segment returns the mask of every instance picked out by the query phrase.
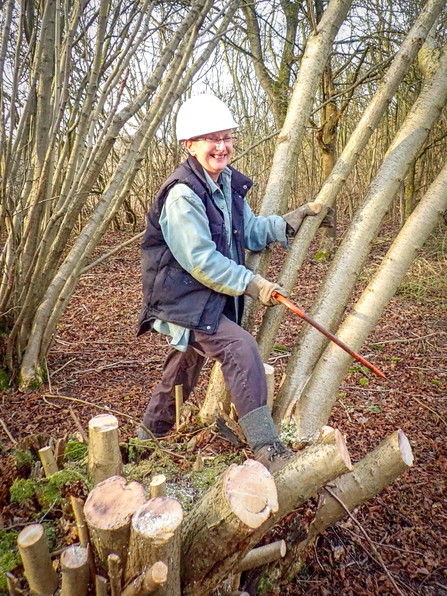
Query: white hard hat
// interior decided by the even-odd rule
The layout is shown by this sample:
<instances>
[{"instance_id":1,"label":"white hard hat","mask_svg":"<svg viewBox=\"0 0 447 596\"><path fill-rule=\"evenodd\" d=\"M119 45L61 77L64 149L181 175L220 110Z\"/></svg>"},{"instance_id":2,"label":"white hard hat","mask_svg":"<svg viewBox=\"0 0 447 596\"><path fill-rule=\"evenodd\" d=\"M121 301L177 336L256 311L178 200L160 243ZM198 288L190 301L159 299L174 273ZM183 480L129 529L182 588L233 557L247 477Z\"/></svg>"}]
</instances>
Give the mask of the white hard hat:
<instances>
[{"instance_id":1,"label":"white hard hat","mask_svg":"<svg viewBox=\"0 0 447 596\"><path fill-rule=\"evenodd\" d=\"M205 134L236 128L238 125L227 106L219 99L215 96L202 94L193 97L189 99L180 107L177 118L176 127L176 132L178 141L190 139Z\"/></svg>"}]
</instances>

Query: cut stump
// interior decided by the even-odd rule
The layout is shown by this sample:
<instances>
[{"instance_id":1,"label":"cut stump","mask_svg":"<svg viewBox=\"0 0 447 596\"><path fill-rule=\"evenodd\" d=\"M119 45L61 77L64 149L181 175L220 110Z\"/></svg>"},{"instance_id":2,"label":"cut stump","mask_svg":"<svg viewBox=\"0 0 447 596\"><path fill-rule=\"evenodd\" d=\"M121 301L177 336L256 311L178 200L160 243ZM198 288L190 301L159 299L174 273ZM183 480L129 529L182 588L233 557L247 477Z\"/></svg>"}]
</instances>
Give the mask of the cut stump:
<instances>
[{"instance_id":1,"label":"cut stump","mask_svg":"<svg viewBox=\"0 0 447 596\"><path fill-rule=\"evenodd\" d=\"M119 476L114 476L96 485L89 495L85 503L84 512L91 538L104 572L107 572L107 559L110 554L117 554L120 558L124 567L126 561L130 532L131 517L146 501L145 492L143 486L136 482L126 484L126 480Z\"/></svg>"}]
</instances>

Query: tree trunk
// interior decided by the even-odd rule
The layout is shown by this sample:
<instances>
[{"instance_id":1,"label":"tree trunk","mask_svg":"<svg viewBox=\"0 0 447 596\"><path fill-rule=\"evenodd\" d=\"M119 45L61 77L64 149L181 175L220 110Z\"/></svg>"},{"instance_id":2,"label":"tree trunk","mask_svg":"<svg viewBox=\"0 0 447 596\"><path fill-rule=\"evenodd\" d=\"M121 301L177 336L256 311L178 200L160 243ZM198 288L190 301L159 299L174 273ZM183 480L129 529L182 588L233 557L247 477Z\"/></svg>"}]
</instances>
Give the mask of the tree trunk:
<instances>
[{"instance_id":1,"label":"tree trunk","mask_svg":"<svg viewBox=\"0 0 447 596\"><path fill-rule=\"evenodd\" d=\"M370 103L318 195L315 201L331 207L349 175L353 171L358 159L378 125L380 120L392 99L403 77L408 71L422 44L440 13L444 5L443 0L429 0L415 23L383 78L373 99ZM319 217L306 218L294 240L278 279L278 283L289 291L292 291L299 270L303 263L312 240L324 216L324 209ZM262 358L266 362L274 345L285 307L281 305L266 310L257 338ZM285 414L289 404L288 398L284 398L284 392L280 392L274 407L273 415L276 422L280 422ZM306 371L307 378L311 371Z\"/></svg>"},{"instance_id":2,"label":"tree trunk","mask_svg":"<svg viewBox=\"0 0 447 596\"><path fill-rule=\"evenodd\" d=\"M239 563L251 549L255 547L266 533L286 515L313 495L326 483L352 468L343 438L339 432L335 430L328 442L312 446L300 452L273 478L261 464L249 460L242 466L230 468L203 497L186 518L182 534L182 579L184 596L208 596ZM234 497L228 494L233 487ZM277 501L274 492L276 483Z\"/></svg>"},{"instance_id":3,"label":"tree trunk","mask_svg":"<svg viewBox=\"0 0 447 596\"><path fill-rule=\"evenodd\" d=\"M57 576L53 568L46 539L44 535L44 530L42 525L38 524L32 524L23 529L20 533L17 540L20 554L24 567L24 572L30 587L31 596L52 596L56 588L58 581Z\"/></svg>"},{"instance_id":4,"label":"tree trunk","mask_svg":"<svg viewBox=\"0 0 447 596\"><path fill-rule=\"evenodd\" d=\"M441 215L447 208L447 165L445 165L402 229L381 263L380 267L352 310L339 329L337 334L340 339L358 351L377 322L396 291L418 252L434 229ZM295 410L295 417L304 436L313 436L322 425L326 424L335 401L338 387L352 361L351 357L331 342L324 352L302 394Z\"/></svg>"},{"instance_id":5,"label":"tree trunk","mask_svg":"<svg viewBox=\"0 0 447 596\"><path fill-rule=\"evenodd\" d=\"M130 531L131 517L146 501L145 492L143 486L134 481L127 485L125 479L119 476L114 476L96 485L87 498L84 509L85 516L89 529L91 540L95 548L104 571L107 571L107 560L109 555L114 553L120 557L123 567L126 563Z\"/></svg>"},{"instance_id":6,"label":"tree trunk","mask_svg":"<svg viewBox=\"0 0 447 596\"><path fill-rule=\"evenodd\" d=\"M447 50L441 60L439 69L430 81L426 84L391 146L346 234L328 273L310 314L321 324L331 331L335 331L344 311L382 219L387 211L412 159L418 153L426 139L431 126L439 115L447 97ZM308 325L303 328L288 364L286 380L276 401L284 412L293 400L297 400L312 373L316 362L321 355L328 342L326 338ZM314 426L316 408L306 399L306 405L302 402L297 413L298 434L301 439L308 440L320 430ZM337 374L338 367L332 373Z\"/></svg>"},{"instance_id":7,"label":"tree trunk","mask_svg":"<svg viewBox=\"0 0 447 596\"><path fill-rule=\"evenodd\" d=\"M67 548L63 553L61 557L62 586L61 591L61 596L87 596L90 573L88 558L88 549L81 546L74 545Z\"/></svg>"},{"instance_id":8,"label":"tree trunk","mask_svg":"<svg viewBox=\"0 0 447 596\"><path fill-rule=\"evenodd\" d=\"M119 444L118 425L118 421L116 417L110 414L102 414L92 418L89 422L89 461L88 466L91 479L94 485L95 485L112 476L117 476L121 475L123 466Z\"/></svg>"},{"instance_id":9,"label":"tree trunk","mask_svg":"<svg viewBox=\"0 0 447 596\"><path fill-rule=\"evenodd\" d=\"M400 429L381 442L375 449L354 465L354 469L330 482L331 490L344 504L351 511L360 506L379 493L413 464L413 458L410 445L404 433ZM312 522L307 530L305 538L296 543L288 544L285 557L275 565L271 565L266 574L269 583L277 585L279 581L286 583L299 572L302 565L301 556L305 551L323 531L345 517L346 511L335 498L330 495L324 487L319 491L318 506Z\"/></svg>"},{"instance_id":10,"label":"tree trunk","mask_svg":"<svg viewBox=\"0 0 447 596\"><path fill-rule=\"evenodd\" d=\"M155 592L158 596L180 596L180 528L183 518L182 506L176 501L168 497L156 497L148 501L133 515L129 545L129 555L124 576L125 582L131 581L159 561L163 562L168 568L167 581L160 585Z\"/></svg>"}]
</instances>

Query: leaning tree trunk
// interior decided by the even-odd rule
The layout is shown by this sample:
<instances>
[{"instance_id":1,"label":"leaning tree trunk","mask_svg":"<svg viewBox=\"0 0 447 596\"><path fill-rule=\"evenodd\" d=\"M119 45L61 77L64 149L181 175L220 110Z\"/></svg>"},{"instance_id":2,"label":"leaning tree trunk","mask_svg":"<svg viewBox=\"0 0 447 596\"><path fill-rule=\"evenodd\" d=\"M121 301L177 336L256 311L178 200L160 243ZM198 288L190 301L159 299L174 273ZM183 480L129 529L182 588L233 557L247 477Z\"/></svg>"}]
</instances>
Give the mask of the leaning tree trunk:
<instances>
[{"instance_id":1,"label":"leaning tree trunk","mask_svg":"<svg viewBox=\"0 0 447 596\"><path fill-rule=\"evenodd\" d=\"M447 164L446 164L410 217L387 253L374 277L362 294L352 311L340 327L337 336L355 350L359 349L379 319L390 300L396 291L418 252L435 227L440 217L447 209ZM324 352L303 392L295 409L294 415L303 437L314 436L320 427L326 423L336 399L338 387L353 359L332 342Z\"/></svg>"},{"instance_id":2,"label":"leaning tree trunk","mask_svg":"<svg viewBox=\"0 0 447 596\"><path fill-rule=\"evenodd\" d=\"M353 169L394 95L403 77L408 71L424 40L444 6L443 0L432 0L427 3L392 62L377 91L331 172L315 201L328 206L333 205L339 192ZM278 283L291 292L295 283L298 272L304 262L308 249L324 215L324 209L321 215L305 219L288 253L286 261L278 277ZM266 311L257 338L262 357L266 362L273 347L283 315L285 307L279 305ZM286 400L279 400L275 403L274 416L276 422L282 420L287 406Z\"/></svg>"},{"instance_id":3,"label":"leaning tree trunk","mask_svg":"<svg viewBox=\"0 0 447 596\"><path fill-rule=\"evenodd\" d=\"M294 179L294 172L305 131L311 111L317 89L336 35L348 12L351 4L351 0L331 0L317 28L317 32L312 32L307 41L305 51L289 105L284 125L278 138L272 165L261 208L260 215L266 216L285 212L287 208L287 201ZM247 265L252 269L262 274L266 271L270 257L267 250L260 253L251 253L247 260ZM249 330L253 327L257 309L256 301L247 301L244 316L243 326Z\"/></svg>"},{"instance_id":4,"label":"leaning tree trunk","mask_svg":"<svg viewBox=\"0 0 447 596\"><path fill-rule=\"evenodd\" d=\"M437 72L430 81L426 84L388 151L383 163L376 175L362 204L356 214L335 257L312 310L313 316L324 326L334 332L342 316L380 224L401 184L412 158L419 152L433 124L439 115L447 98L447 51L444 51ZM286 380L277 399L277 407L284 412L288 410L291 403L298 398L312 373L316 362L327 345L327 339L307 324L303 329L288 364ZM312 406L300 409L298 431L298 436L303 439L310 439L306 421L312 419ZM309 422L313 434L317 429Z\"/></svg>"}]
</instances>

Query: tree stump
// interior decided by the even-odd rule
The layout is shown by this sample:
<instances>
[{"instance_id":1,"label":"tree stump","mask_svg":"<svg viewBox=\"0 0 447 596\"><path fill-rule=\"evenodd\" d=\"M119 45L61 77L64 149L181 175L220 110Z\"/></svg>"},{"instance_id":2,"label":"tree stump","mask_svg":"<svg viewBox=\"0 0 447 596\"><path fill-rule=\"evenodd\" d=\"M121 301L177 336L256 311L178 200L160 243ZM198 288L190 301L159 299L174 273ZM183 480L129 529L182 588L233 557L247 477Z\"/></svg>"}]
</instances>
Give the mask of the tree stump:
<instances>
[{"instance_id":1,"label":"tree stump","mask_svg":"<svg viewBox=\"0 0 447 596\"><path fill-rule=\"evenodd\" d=\"M231 397L225 382L221 369L221 364L216 361L212 368L207 389L206 395L199 413L202 423L207 424L211 424L215 422L219 412L219 401L222 405L222 409L228 414L230 411Z\"/></svg>"},{"instance_id":2,"label":"tree stump","mask_svg":"<svg viewBox=\"0 0 447 596\"><path fill-rule=\"evenodd\" d=\"M160 561L166 564L168 568L168 574L167 581L156 590L157 596L178 596L180 592L180 528L183 517L181 505L175 500L168 497L155 497L143 505L132 517L131 535L129 545L129 553L125 573L125 582L132 580L143 572L149 567Z\"/></svg>"},{"instance_id":3,"label":"tree stump","mask_svg":"<svg viewBox=\"0 0 447 596\"><path fill-rule=\"evenodd\" d=\"M45 538L43 526L39 524L32 524L23 529L20 533L17 540L19 550L24 567L24 573L29 584L31 596L52 596L56 588L58 581L57 575L54 570L49 553L48 545Z\"/></svg>"},{"instance_id":4,"label":"tree stump","mask_svg":"<svg viewBox=\"0 0 447 596\"><path fill-rule=\"evenodd\" d=\"M102 566L103 572L107 571L107 561L109 554L115 553L119 556L124 567L126 561L130 532L131 517L146 501L145 492L143 486L136 482L126 484L126 480L119 476L114 476L96 485L87 498L84 508L84 513L90 533L90 537Z\"/></svg>"},{"instance_id":5,"label":"tree stump","mask_svg":"<svg viewBox=\"0 0 447 596\"><path fill-rule=\"evenodd\" d=\"M232 465L226 471L205 494L186 518L182 535L182 581L187 582L193 595L195 582L201 580L220 561L236 552L235 561L247 543L248 537L268 519L278 508L277 492L273 477L261 463L248 459L243 465Z\"/></svg>"},{"instance_id":6,"label":"tree stump","mask_svg":"<svg viewBox=\"0 0 447 596\"><path fill-rule=\"evenodd\" d=\"M87 596L88 588L90 574L90 570L88 558L88 549L78 545L69 546L62 554L61 561L62 583L61 596Z\"/></svg>"},{"instance_id":7,"label":"tree stump","mask_svg":"<svg viewBox=\"0 0 447 596\"><path fill-rule=\"evenodd\" d=\"M103 414L92 418L89 422L89 461L88 466L90 476L94 485L108 478L122 474L122 462L121 453L119 448L118 421L115 416L108 414Z\"/></svg>"},{"instance_id":8,"label":"tree stump","mask_svg":"<svg viewBox=\"0 0 447 596\"><path fill-rule=\"evenodd\" d=\"M47 446L39 450L39 454L46 477L48 477L58 472L58 467L51 447Z\"/></svg>"},{"instance_id":9,"label":"tree stump","mask_svg":"<svg viewBox=\"0 0 447 596\"><path fill-rule=\"evenodd\" d=\"M160 474L153 477L150 483L150 497L153 498L160 496L166 496L166 475Z\"/></svg>"}]
</instances>

